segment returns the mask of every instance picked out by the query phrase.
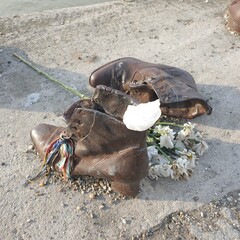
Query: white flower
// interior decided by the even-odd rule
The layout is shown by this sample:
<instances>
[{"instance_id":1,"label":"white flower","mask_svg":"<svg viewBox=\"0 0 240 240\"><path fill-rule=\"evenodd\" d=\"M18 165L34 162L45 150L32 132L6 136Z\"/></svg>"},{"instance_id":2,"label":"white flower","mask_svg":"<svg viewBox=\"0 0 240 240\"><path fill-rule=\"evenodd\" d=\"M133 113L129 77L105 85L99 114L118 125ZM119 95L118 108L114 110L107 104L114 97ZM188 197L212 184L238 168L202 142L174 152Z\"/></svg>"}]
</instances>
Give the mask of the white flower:
<instances>
[{"instance_id":1,"label":"white flower","mask_svg":"<svg viewBox=\"0 0 240 240\"><path fill-rule=\"evenodd\" d=\"M160 125L158 125L154 128L154 132L155 132L161 135L168 135L172 138L170 139L174 139L174 136L175 132L168 126L164 126L164 127Z\"/></svg>"},{"instance_id":2,"label":"white flower","mask_svg":"<svg viewBox=\"0 0 240 240\"><path fill-rule=\"evenodd\" d=\"M194 128L195 128L195 124L191 124L189 121L188 123L186 123L183 125L183 129L178 132L177 139L184 141L184 140L191 139L195 139Z\"/></svg>"},{"instance_id":3,"label":"white flower","mask_svg":"<svg viewBox=\"0 0 240 240\"><path fill-rule=\"evenodd\" d=\"M173 142L174 138L175 131L174 133L173 130L168 127L170 126L161 127L163 126L159 125L155 127L154 132L160 134L160 146L161 148L164 147L172 149L174 146Z\"/></svg>"},{"instance_id":4,"label":"white flower","mask_svg":"<svg viewBox=\"0 0 240 240\"><path fill-rule=\"evenodd\" d=\"M185 148L182 152L178 152L181 154L181 158L184 158L188 160L187 163L186 168L187 166L187 169L191 170L196 167L195 163L196 157L197 159L195 152L191 151L193 150L188 150L188 152Z\"/></svg>"},{"instance_id":5,"label":"white flower","mask_svg":"<svg viewBox=\"0 0 240 240\"><path fill-rule=\"evenodd\" d=\"M195 133L194 139L198 142L200 142L204 140L204 138L202 134L198 131Z\"/></svg>"},{"instance_id":6,"label":"white flower","mask_svg":"<svg viewBox=\"0 0 240 240\"><path fill-rule=\"evenodd\" d=\"M180 140L175 140L174 143L175 148L181 151L182 151L186 149L186 147L182 141Z\"/></svg>"},{"instance_id":7,"label":"white flower","mask_svg":"<svg viewBox=\"0 0 240 240\"><path fill-rule=\"evenodd\" d=\"M157 149L155 145L147 147L148 156L149 160L149 165L151 166L157 164L161 164L159 165L165 164L169 162L163 155L159 154Z\"/></svg>"},{"instance_id":8,"label":"white flower","mask_svg":"<svg viewBox=\"0 0 240 240\"><path fill-rule=\"evenodd\" d=\"M169 177L172 173L171 165L165 163L165 164L160 165L159 170L159 174L160 172L161 176L165 177Z\"/></svg>"},{"instance_id":9,"label":"white flower","mask_svg":"<svg viewBox=\"0 0 240 240\"><path fill-rule=\"evenodd\" d=\"M160 101L159 99L155 100L156 101L145 103L140 103L138 106L128 105L126 112L124 114L123 118L123 122L126 126L128 129L136 131L144 131L153 126L155 122L159 119L161 115L160 105Z\"/></svg>"},{"instance_id":10,"label":"white flower","mask_svg":"<svg viewBox=\"0 0 240 240\"><path fill-rule=\"evenodd\" d=\"M175 146L174 145L170 136L168 135L164 135L160 136L160 146L161 148L164 147L171 149Z\"/></svg>"},{"instance_id":11,"label":"white flower","mask_svg":"<svg viewBox=\"0 0 240 240\"><path fill-rule=\"evenodd\" d=\"M159 154L158 155L158 151L154 145L152 146L147 147L147 151L149 160L150 161L154 158L158 158Z\"/></svg>"},{"instance_id":12,"label":"white flower","mask_svg":"<svg viewBox=\"0 0 240 240\"><path fill-rule=\"evenodd\" d=\"M156 179L157 181L158 177L167 177L171 176L172 172L171 165L167 164L169 163L163 163L165 164L161 164L155 165L150 167L149 171L149 175L148 176L152 179Z\"/></svg>"},{"instance_id":13,"label":"white flower","mask_svg":"<svg viewBox=\"0 0 240 240\"><path fill-rule=\"evenodd\" d=\"M159 175L158 174L155 169L154 166L151 166L148 171L148 175L150 179L158 180Z\"/></svg>"},{"instance_id":14,"label":"white flower","mask_svg":"<svg viewBox=\"0 0 240 240\"><path fill-rule=\"evenodd\" d=\"M208 149L208 145L207 144L204 140L202 141L201 142L196 144L196 145L193 146L193 150L197 152L196 153L200 155L200 156L204 154L203 153Z\"/></svg>"},{"instance_id":15,"label":"white flower","mask_svg":"<svg viewBox=\"0 0 240 240\"><path fill-rule=\"evenodd\" d=\"M176 162L180 167L181 165L181 167L184 173L187 169L188 162L187 164L187 159L182 157L179 157L176 161Z\"/></svg>"},{"instance_id":16,"label":"white flower","mask_svg":"<svg viewBox=\"0 0 240 240\"><path fill-rule=\"evenodd\" d=\"M182 157L179 158L173 162L172 167L172 171L171 175L172 179L176 180L187 179L188 179L189 176L191 172L187 167L188 164L187 163L188 160L184 158L180 158Z\"/></svg>"}]
</instances>

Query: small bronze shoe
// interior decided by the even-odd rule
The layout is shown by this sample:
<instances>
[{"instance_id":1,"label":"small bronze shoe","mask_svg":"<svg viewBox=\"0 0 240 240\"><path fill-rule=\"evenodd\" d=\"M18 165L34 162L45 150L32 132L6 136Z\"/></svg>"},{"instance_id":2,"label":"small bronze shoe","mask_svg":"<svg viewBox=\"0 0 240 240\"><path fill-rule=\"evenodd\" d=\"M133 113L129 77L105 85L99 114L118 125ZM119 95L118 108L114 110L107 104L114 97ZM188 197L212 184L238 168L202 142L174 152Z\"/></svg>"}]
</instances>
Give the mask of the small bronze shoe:
<instances>
[{"instance_id":1,"label":"small bronze shoe","mask_svg":"<svg viewBox=\"0 0 240 240\"><path fill-rule=\"evenodd\" d=\"M211 114L212 109L202 95L198 92L196 84L191 74L181 69L161 64L148 63L137 59L128 57L128 58L117 59L95 70L90 76L89 81L90 85L94 88L99 85L104 85L121 91L132 96L134 98L140 102L146 102L153 101L160 98L162 114L171 117L178 117L191 119L204 114Z\"/></svg>"},{"instance_id":2,"label":"small bronze shoe","mask_svg":"<svg viewBox=\"0 0 240 240\"><path fill-rule=\"evenodd\" d=\"M65 119L68 124L67 128L58 127L46 124L40 124L31 131L31 137L34 144L41 157L46 160L46 153L56 141L63 139L67 141L71 140L74 144L74 153L72 157L71 170L70 176L88 175L113 181L111 185L113 190L127 196L136 196L140 189L140 181L147 175L148 165L148 159L146 141L146 131L141 132L129 130L123 123L122 118L125 111L129 104L137 104L137 102L129 96L119 91L103 86L98 86L95 92L92 100L83 100L73 104L64 114ZM52 151L50 151L52 159L51 165L57 171L61 172L58 167L61 161L59 152L52 158Z\"/></svg>"},{"instance_id":3,"label":"small bronze shoe","mask_svg":"<svg viewBox=\"0 0 240 240\"><path fill-rule=\"evenodd\" d=\"M225 14L226 26L229 31L233 34L238 35L240 34L240 0L234 0L230 5L229 3L227 10Z\"/></svg>"}]
</instances>

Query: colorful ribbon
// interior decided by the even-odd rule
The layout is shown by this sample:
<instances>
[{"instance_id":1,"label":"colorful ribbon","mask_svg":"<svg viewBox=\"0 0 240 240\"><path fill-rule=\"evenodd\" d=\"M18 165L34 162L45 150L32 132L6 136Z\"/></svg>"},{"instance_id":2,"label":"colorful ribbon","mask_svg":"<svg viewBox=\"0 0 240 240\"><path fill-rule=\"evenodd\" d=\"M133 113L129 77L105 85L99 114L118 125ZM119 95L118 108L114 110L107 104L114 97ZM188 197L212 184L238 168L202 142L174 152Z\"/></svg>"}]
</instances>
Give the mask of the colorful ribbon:
<instances>
[{"instance_id":1,"label":"colorful ribbon","mask_svg":"<svg viewBox=\"0 0 240 240\"><path fill-rule=\"evenodd\" d=\"M62 173L64 180L71 178L71 172L73 160L74 150L74 145L73 141L69 138L68 137L60 136L61 137L57 139L52 142L48 147L46 151L44 159L44 163L41 170L37 175L33 177L29 177L24 184L25 185L40 178L40 179L44 177L45 176L49 176L50 173L52 168L54 167L53 164L57 166L59 170L60 173ZM55 163L54 164L55 161L59 156L59 160Z\"/></svg>"}]
</instances>

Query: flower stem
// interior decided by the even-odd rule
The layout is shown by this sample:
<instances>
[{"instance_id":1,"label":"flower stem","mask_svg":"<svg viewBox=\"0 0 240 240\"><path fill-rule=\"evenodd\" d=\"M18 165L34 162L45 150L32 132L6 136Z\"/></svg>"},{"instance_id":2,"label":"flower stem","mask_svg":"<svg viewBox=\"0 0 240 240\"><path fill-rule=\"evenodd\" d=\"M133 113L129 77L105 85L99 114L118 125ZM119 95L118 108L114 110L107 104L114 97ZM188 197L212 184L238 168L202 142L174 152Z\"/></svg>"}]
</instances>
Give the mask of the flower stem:
<instances>
[{"instance_id":1,"label":"flower stem","mask_svg":"<svg viewBox=\"0 0 240 240\"><path fill-rule=\"evenodd\" d=\"M158 125L169 125L178 127L182 128L185 126L182 125L170 122L157 122Z\"/></svg>"},{"instance_id":2,"label":"flower stem","mask_svg":"<svg viewBox=\"0 0 240 240\"><path fill-rule=\"evenodd\" d=\"M17 58L24 63L30 67L38 73L42 75L48 79L49 80L59 85L66 90L71 92L71 93L84 99L88 99L87 98L84 94L82 94L73 88L65 84L54 78L38 68L34 66L33 65L33 64L29 62L17 54L15 53L13 53L13 56Z\"/></svg>"},{"instance_id":3,"label":"flower stem","mask_svg":"<svg viewBox=\"0 0 240 240\"><path fill-rule=\"evenodd\" d=\"M159 147L157 145L157 148L164 157L171 163L172 163L172 159Z\"/></svg>"}]
</instances>

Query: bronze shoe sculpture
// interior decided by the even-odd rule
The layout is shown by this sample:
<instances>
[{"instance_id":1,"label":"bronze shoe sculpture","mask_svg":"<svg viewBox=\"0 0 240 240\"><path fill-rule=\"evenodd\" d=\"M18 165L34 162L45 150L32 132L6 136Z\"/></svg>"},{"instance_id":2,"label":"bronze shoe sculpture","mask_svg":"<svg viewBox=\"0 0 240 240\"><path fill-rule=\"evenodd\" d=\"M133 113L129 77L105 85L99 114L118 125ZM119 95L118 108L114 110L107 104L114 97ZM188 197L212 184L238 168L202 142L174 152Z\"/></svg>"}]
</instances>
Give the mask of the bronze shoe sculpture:
<instances>
[{"instance_id":1,"label":"bronze shoe sculpture","mask_svg":"<svg viewBox=\"0 0 240 240\"><path fill-rule=\"evenodd\" d=\"M104 85L121 91L132 96L134 98L141 102L153 101L159 98L161 103L161 110L163 115L174 117L178 117L190 119L205 114L211 114L212 109L202 95L198 92L196 84L192 76L187 72L181 69L161 64L148 63L137 59L128 57L115 60L97 69L90 75L89 82L92 87L96 87L99 85Z\"/></svg>"},{"instance_id":2,"label":"bronze shoe sculpture","mask_svg":"<svg viewBox=\"0 0 240 240\"><path fill-rule=\"evenodd\" d=\"M229 3L227 10L225 14L226 26L229 31L233 34L239 35L240 33L240 0L234 0L230 5Z\"/></svg>"},{"instance_id":3,"label":"bronze shoe sculpture","mask_svg":"<svg viewBox=\"0 0 240 240\"><path fill-rule=\"evenodd\" d=\"M73 104L64 114L65 119L68 124L66 128L44 124L40 124L31 131L31 137L37 151L43 160L49 158L48 162L54 170L61 172L61 165L67 164L68 169L64 172L71 176L88 175L113 181L112 182L112 189L126 196L135 196L139 192L140 186L140 180L144 178L147 174L148 166L148 159L146 143L146 131L133 131L128 129L123 123L122 119L128 105L138 104L138 102L131 97L117 90L104 86L98 86L96 89L92 99L79 101ZM59 152L53 154L55 150L52 146L62 140L67 142L66 149L73 147L73 153L71 156L71 164L66 163L62 163Z\"/></svg>"}]
</instances>

